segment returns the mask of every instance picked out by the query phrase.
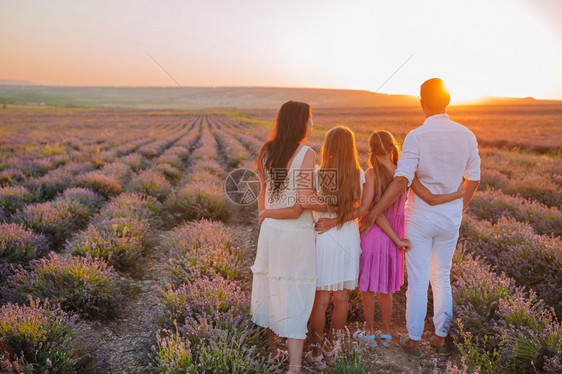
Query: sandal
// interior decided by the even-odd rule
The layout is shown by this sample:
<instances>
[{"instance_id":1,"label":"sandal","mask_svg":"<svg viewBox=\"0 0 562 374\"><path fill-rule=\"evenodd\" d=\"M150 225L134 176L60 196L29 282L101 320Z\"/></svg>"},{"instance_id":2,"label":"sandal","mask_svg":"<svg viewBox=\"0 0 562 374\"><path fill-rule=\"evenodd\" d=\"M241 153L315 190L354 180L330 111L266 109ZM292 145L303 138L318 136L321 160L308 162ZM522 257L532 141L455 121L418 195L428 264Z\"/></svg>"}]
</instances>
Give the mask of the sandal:
<instances>
[{"instance_id":1,"label":"sandal","mask_svg":"<svg viewBox=\"0 0 562 374\"><path fill-rule=\"evenodd\" d=\"M276 348L274 352L276 352L275 353L271 355L269 362L271 364L281 364L285 362L289 358L289 354L288 351L279 349L280 348Z\"/></svg>"},{"instance_id":2,"label":"sandal","mask_svg":"<svg viewBox=\"0 0 562 374\"><path fill-rule=\"evenodd\" d=\"M357 331L352 334L354 335L352 335L354 339L360 342L366 343L371 347L376 347L377 345L376 339L376 335L373 335L367 336L365 331L359 330L357 330Z\"/></svg>"},{"instance_id":3,"label":"sandal","mask_svg":"<svg viewBox=\"0 0 562 374\"><path fill-rule=\"evenodd\" d=\"M336 361L341 348L338 344L332 350L328 351L323 350L323 352L325 359L326 364L332 366Z\"/></svg>"},{"instance_id":4,"label":"sandal","mask_svg":"<svg viewBox=\"0 0 562 374\"><path fill-rule=\"evenodd\" d=\"M289 371L287 371L287 374L294 374L294 371L293 373L291 367L293 367L297 368L296 374L297 373L301 373L302 366L300 365L289 365Z\"/></svg>"},{"instance_id":5,"label":"sandal","mask_svg":"<svg viewBox=\"0 0 562 374\"><path fill-rule=\"evenodd\" d=\"M323 370L326 368L326 364L324 361L324 357L322 353L318 356L313 356L312 351L309 351L305 356L306 361L313 369L318 370Z\"/></svg>"},{"instance_id":6,"label":"sandal","mask_svg":"<svg viewBox=\"0 0 562 374\"><path fill-rule=\"evenodd\" d=\"M446 344L442 346L435 345L434 343L435 335L434 335L430 337L430 340L431 346L435 348L437 352L441 355L446 356L450 355L452 352L451 348Z\"/></svg>"},{"instance_id":7,"label":"sandal","mask_svg":"<svg viewBox=\"0 0 562 374\"><path fill-rule=\"evenodd\" d=\"M401 336L400 343L401 346L405 352L414 357L419 358L423 357L423 355L420 348L413 349L406 345L406 343L409 339L409 335L406 333Z\"/></svg>"},{"instance_id":8,"label":"sandal","mask_svg":"<svg viewBox=\"0 0 562 374\"><path fill-rule=\"evenodd\" d=\"M392 336L388 334L383 334L380 330L375 333L377 337L381 343L384 347L389 348L391 347L391 344Z\"/></svg>"}]
</instances>

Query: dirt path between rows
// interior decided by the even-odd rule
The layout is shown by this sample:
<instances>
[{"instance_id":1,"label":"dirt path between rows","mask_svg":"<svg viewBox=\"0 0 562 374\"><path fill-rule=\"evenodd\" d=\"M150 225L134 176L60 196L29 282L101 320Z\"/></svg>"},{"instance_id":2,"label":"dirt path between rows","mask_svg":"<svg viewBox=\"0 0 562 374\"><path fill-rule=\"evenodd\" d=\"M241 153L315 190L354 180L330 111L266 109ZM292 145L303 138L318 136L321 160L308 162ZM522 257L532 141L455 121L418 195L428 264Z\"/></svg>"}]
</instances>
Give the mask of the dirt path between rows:
<instances>
[{"instance_id":1,"label":"dirt path between rows","mask_svg":"<svg viewBox=\"0 0 562 374\"><path fill-rule=\"evenodd\" d=\"M145 261L140 263L136 275L125 277L131 286L131 295L127 297L121 307L120 313L115 319L91 322L92 332L92 337L104 350L108 357L108 364L107 373L124 374L135 374L146 373L150 371L146 353L151 337L151 332L149 328L151 321L150 311L155 308L154 297L157 292L155 285L162 285L162 279L164 274L163 267L167 259L161 252L159 248L155 247L151 249Z\"/></svg>"}]
</instances>

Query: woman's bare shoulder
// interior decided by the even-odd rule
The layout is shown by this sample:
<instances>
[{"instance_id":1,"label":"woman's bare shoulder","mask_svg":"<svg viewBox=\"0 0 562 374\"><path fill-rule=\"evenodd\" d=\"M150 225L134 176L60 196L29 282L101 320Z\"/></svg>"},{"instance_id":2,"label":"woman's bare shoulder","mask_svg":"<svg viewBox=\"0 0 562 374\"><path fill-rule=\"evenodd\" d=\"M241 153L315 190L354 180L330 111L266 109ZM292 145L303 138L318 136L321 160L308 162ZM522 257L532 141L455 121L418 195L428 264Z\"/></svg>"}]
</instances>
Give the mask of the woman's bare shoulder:
<instances>
[{"instance_id":1,"label":"woman's bare shoulder","mask_svg":"<svg viewBox=\"0 0 562 374\"><path fill-rule=\"evenodd\" d=\"M308 148L306 152L305 156L315 156L316 154L316 153L312 148L308 147L306 148Z\"/></svg>"}]
</instances>

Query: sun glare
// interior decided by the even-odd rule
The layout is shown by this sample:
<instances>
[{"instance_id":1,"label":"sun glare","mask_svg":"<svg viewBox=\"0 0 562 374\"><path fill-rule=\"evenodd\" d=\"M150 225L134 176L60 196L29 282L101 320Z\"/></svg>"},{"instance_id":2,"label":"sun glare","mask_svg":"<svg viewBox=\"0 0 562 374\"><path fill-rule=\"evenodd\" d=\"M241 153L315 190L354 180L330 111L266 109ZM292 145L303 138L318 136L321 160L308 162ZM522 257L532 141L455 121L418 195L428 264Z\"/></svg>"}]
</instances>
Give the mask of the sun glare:
<instances>
[{"instance_id":1,"label":"sun glare","mask_svg":"<svg viewBox=\"0 0 562 374\"><path fill-rule=\"evenodd\" d=\"M525 6L509 1L477 1L469 2L455 1L428 2L413 4L409 2L375 3L355 3L355 8L350 10L347 2L344 19L337 14L344 9L334 8L331 13L322 14L318 26L310 37L292 44L291 53L296 54L301 65L316 66L311 73L317 81L323 78L338 86L362 89L375 90L414 52L414 56L383 88L381 92L413 94L419 94L419 83L430 77L443 77L452 92L452 100L458 102L477 98L485 95L494 96L524 97L529 96L542 97L549 92L549 84L555 68L556 41Z\"/></svg>"}]
</instances>

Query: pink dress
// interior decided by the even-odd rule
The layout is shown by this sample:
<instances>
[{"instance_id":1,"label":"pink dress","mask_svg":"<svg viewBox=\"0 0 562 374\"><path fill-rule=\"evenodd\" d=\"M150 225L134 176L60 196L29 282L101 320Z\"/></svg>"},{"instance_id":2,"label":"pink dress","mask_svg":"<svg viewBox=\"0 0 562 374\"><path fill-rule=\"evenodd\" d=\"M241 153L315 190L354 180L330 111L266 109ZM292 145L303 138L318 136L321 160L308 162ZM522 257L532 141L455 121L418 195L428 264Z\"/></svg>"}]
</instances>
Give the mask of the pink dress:
<instances>
[{"instance_id":1,"label":"pink dress","mask_svg":"<svg viewBox=\"0 0 562 374\"><path fill-rule=\"evenodd\" d=\"M360 266L359 287L360 291L369 291L379 293L392 293L398 291L404 282L404 252L396 246L388 236L383 232L379 226L375 224L366 235L361 234L361 252ZM393 229L400 238L404 238L404 212L405 194L402 194L384 213Z\"/></svg>"}]
</instances>

